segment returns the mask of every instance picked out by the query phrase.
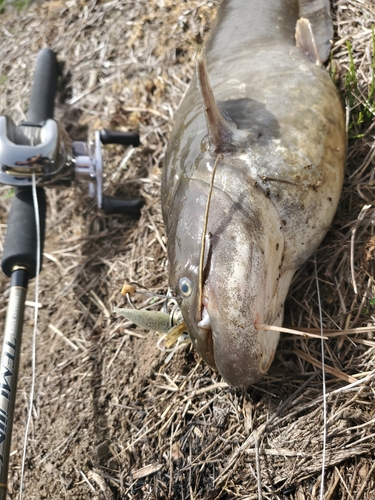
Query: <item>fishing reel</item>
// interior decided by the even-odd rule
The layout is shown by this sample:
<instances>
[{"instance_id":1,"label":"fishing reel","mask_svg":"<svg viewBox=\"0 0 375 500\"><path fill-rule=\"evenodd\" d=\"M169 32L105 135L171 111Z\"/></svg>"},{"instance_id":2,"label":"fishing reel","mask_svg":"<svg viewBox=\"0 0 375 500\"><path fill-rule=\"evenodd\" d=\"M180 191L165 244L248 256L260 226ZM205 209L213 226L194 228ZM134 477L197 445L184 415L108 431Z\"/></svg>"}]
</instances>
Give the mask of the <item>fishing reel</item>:
<instances>
[{"instance_id":1,"label":"fishing reel","mask_svg":"<svg viewBox=\"0 0 375 500\"><path fill-rule=\"evenodd\" d=\"M37 187L48 187L69 186L75 181L86 182L88 186L88 193L91 198L96 198L98 208L103 210L105 214L122 213L139 216L140 210L144 203L143 198L129 199L120 199L104 196L102 192L103 182L103 168L101 144L119 144L136 147L140 144L138 132L129 132L125 133L103 129L95 132L95 140L87 144L81 141L72 142L72 153L68 155L64 144L61 140L57 123L54 119L48 119L41 123L22 122L17 126L8 116L0 116L0 183L21 188L31 186L34 173Z\"/></svg>"},{"instance_id":2,"label":"fishing reel","mask_svg":"<svg viewBox=\"0 0 375 500\"><path fill-rule=\"evenodd\" d=\"M16 187L10 210L1 263L2 270L10 279L10 290L0 363L0 370L6 377L0 397L1 434L0 445L0 500L5 499L7 494L7 480L13 419L26 295L28 282L39 274L42 266L43 249L45 234L46 204L45 187L69 186L76 181L87 182L89 197L96 198L97 206L107 214L116 213L125 213L134 216L139 215L144 202L143 198L126 200L103 196L103 179L102 144L117 144L139 146L139 135L135 132L124 133L106 130L96 131L93 143L73 142L70 155L68 154L59 133L59 127L54 118L54 104L60 68L55 53L48 49L43 49L38 56L26 121L16 125L8 116L0 116L0 183Z\"/></svg>"}]
</instances>

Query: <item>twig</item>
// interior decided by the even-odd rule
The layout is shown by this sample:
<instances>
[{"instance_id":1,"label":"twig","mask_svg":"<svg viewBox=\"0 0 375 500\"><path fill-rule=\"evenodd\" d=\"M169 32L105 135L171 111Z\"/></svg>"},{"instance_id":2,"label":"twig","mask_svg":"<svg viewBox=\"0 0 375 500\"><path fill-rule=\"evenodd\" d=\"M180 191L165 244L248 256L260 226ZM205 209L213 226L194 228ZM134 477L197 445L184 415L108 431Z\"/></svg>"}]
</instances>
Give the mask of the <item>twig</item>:
<instances>
[{"instance_id":1,"label":"twig","mask_svg":"<svg viewBox=\"0 0 375 500\"><path fill-rule=\"evenodd\" d=\"M348 335L352 335L360 333L375 332L375 325L373 326L360 327L349 329L345 329L341 330L335 329L323 329L323 333L325 337L338 337ZM320 330L316 328L309 328L299 327L301 332L311 333L315 332L319 332Z\"/></svg>"},{"instance_id":2,"label":"twig","mask_svg":"<svg viewBox=\"0 0 375 500\"><path fill-rule=\"evenodd\" d=\"M89 292L92 297L95 304L101 309L103 313L106 318L110 318L110 313L102 301L97 295L94 291L95 290L90 290L90 292Z\"/></svg>"},{"instance_id":3,"label":"twig","mask_svg":"<svg viewBox=\"0 0 375 500\"><path fill-rule=\"evenodd\" d=\"M214 481L215 486L218 486L223 483L226 479L226 475L230 476L230 475L233 470L233 466L236 462L239 456L249 447L254 444L255 434L258 439L272 422L287 408L293 399L297 397L300 393L304 391L305 389L315 377L315 373L306 381L290 396L280 405L276 412L269 417L266 422L261 425L258 429L253 431L246 439L243 443L229 458L227 465L217 478Z\"/></svg>"},{"instance_id":4,"label":"twig","mask_svg":"<svg viewBox=\"0 0 375 500\"><path fill-rule=\"evenodd\" d=\"M96 493L96 491L95 489L90 482L87 477L81 469L75 469L79 472L83 479L88 485L93 493Z\"/></svg>"},{"instance_id":5,"label":"twig","mask_svg":"<svg viewBox=\"0 0 375 500\"><path fill-rule=\"evenodd\" d=\"M77 351L79 348L79 347L63 334L58 328L51 324L48 325L48 326L52 331L63 339L73 350Z\"/></svg>"},{"instance_id":6,"label":"twig","mask_svg":"<svg viewBox=\"0 0 375 500\"><path fill-rule=\"evenodd\" d=\"M356 280L354 268L354 256L355 236L357 228L364 217L369 208L373 205L364 205L361 211L358 216L357 220L352 230L351 240L350 257L350 262L352 281L354 292L356 294L358 293L357 290Z\"/></svg>"},{"instance_id":7,"label":"twig","mask_svg":"<svg viewBox=\"0 0 375 500\"><path fill-rule=\"evenodd\" d=\"M255 457L257 476L258 497L258 500L263 500L262 490L261 473L260 461L259 452L259 448L258 437L256 433L255 436L254 444L255 450Z\"/></svg>"},{"instance_id":8,"label":"twig","mask_svg":"<svg viewBox=\"0 0 375 500\"><path fill-rule=\"evenodd\" d=\"M320 335L314 334L310 332L304 331L299 331L294 329L282 327L280 326L270 325L260 324L256 324L255 327L258 330L274 331L277 332L287 333L298 336L322 339L324 340L328 340L328 338Z\"/></svg>"},{"instance_id":9,"label":"twig","mask_svg":"<svg viewBox=\"0 0 375 500\"><path fill-rule=\"evenodd\" d=\"M354 377L343 372L337 369L327 365L325 365L325 371L329 373L346 382L353 383L358 381ZM304 352L299 349L294 349L293 351L296 355L320 369L322 369L322 363L314 358L308 354Z\"/></svg>"},{"instance_id":10,"label":"twig","mask_svg":"<svg viewBox=\"0 0 375 500\"><path fill-rule=\"evenodd\" d=\"M369 472L364 479L361 487L357 494L356 499L356 500L360 500L363 498L363 494L367 486L368 482L373 476L373 475L375 468L375 461L373 461L372 465Z\"/></svg>"},{"instance_id":11,"label":"twig","mask_svg":"<svg viewBox=\"0 0 375 500\"><path fill-rule=\"evenodd\" d=\"M325 359L325 355L323 337L323 319L321 301L317 267L316 254L314 257L314 269L315 273L317 294L319 311L319 320L321 339L321 355L322 381L323 403L323 439L322 462L321 482L320 493L320 500L323 500L324 492L325 467L326 459L327 435L327 406L326 383L326 378L325 374L326 370Z\"/></svg>"},{"instance_id":12,"label":"twig","mask_svg":"<svg viewBox=\"0 0 375 500\"><path fill-rule=\"evenodd\" d=\"M99 83L93 87L87 89L80 94L72 98L68 101L68 104L71 105L75 104L84 97L85 97L90 94L93 93L101 87L105 85L117 77L117 73L115 73L104 79Z\"/></svg>"}]
</instances>

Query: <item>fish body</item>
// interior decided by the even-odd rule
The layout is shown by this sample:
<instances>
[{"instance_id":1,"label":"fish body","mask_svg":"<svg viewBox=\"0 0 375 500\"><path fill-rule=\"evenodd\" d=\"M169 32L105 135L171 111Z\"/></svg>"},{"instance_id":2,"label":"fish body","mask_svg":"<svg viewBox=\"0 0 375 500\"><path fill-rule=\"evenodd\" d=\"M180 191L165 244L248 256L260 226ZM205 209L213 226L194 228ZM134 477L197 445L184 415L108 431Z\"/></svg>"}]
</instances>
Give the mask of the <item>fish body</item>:
<instances>
[{"instance_id":1,"label":"fish body","mask_svg":"<svg viewBox=\"0 0 375 500\"><path fill-rule=\"evenodd\" d=\"M294 273L313 253L325 235L336 211L343 182L346 137L343 112L339 96L328 74L319 62L327 57L327 38L331 32L331 22L323 8L300 28L304 31L294 37L301 10L315 2L291 0L225 0L219 8L217 20L205 48L205 55L178 111L172 136L168 147L162 181L162 209L168 241L169 283L176 296L181 296L180 307L190 336L200 355L232 385L245 387L255 383L270 367L280 336L257 325L282 325L285 299ZM314 40L313 27L320 34Z\"/></svg>"}]
</instances>

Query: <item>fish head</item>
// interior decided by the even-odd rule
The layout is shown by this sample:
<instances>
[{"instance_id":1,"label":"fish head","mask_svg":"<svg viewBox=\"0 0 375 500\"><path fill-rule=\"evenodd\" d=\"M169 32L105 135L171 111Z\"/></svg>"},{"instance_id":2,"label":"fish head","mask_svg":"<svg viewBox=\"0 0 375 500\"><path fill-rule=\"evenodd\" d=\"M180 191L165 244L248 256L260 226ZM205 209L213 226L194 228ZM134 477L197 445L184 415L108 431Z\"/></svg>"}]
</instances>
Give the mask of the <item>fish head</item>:
<instances>
[{"instance_id":1,"label":"fish head","mask_svg":"<svg viewBox=\"0 0 375 500\"><path fill-rule=\"evenodd\" d=\"M174 196L180 203L180 210L172 217L167 217L170 223L167 227L168 239L169 285L175 296L179 298L179 305L191 339L198 352L211 367L216 368L211 342L208 333L197 325L201 319L199 275L200 257L200 250L202 246L202 232L204 224L204 216L207 199L207 185L195 179L186 180L182 179Z\"/></svg>"},{"instance_id":2,"label":"fish head","mask_svg":"<svg viewBox=\"0 0 375 500\"><path fill-rule=\"evenodd\" d=\"M266 331L257 325L265 324L280 325L283 318L283 305L293 272L283 269L284 234L280 218L272 202L262 190L249 179L232 152L221 156L217 165L208 211L209 186L198 177L191 176L186 182L181 193L183 204L178 215L173 238L169 239L168 248L170 264L170 284L176 295L180 297L180 308L190 336L197 351L209 365L217 369L228 383L235 386L247 387L259 380L271 364L279 338L279 333ZM214 156L202 159L196 170L206 179L205 168L213 171Z\"/></svg>"}]
</instances>

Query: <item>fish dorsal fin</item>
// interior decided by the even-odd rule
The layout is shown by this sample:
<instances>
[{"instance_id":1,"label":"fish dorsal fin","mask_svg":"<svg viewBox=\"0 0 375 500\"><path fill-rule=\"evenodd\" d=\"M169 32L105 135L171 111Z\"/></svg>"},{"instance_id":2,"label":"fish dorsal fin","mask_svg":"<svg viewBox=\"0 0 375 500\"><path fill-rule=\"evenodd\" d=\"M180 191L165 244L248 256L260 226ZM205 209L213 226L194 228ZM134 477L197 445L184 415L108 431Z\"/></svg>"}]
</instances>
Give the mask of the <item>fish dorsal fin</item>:
<instances>
[{"instance_id":1,"label":"fish dorsal fin","mask_svg":"<svg viewBox=\"0 0 375 500\"><path fill-rule=\"evenodd\" d=\"M312 62L318 65L322 64L317 48L314 36L311 25L308 19L300 18L297 23L295 34L296 46L303 51Z\"/></svg>"},{"instance_id":2,"label":"fish dorsal fin","mask_svg":"<svg viewBox=\"0 0 375 500\"><path fill-rule=\"evenodd\" d=\"M236 123L230 118L228 114L221 111L215 99L209 80L207 68L204 57L197 64L197 74L198 86L204 107L210 143L215 152L220 152L225 150L249 136L246 132L239 130Z\"/></svg>"},{"instance_id":3,"label":"fish dorsal fin","mask_svg":"<svg viewBox=\"0 0 375 500\"><path fill-rule=\"evenodd\" d=\"M330 4L329 0L299 0L299 14L300 18L304 18L309 20L311 25L315 40L316 45L320 60L324 62L329 58L332 40L334 32L332 20L330 16Z\"/></svg>"}]
</instances>

